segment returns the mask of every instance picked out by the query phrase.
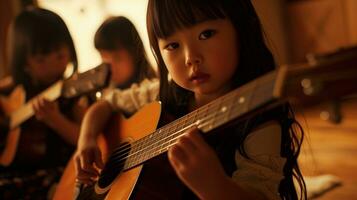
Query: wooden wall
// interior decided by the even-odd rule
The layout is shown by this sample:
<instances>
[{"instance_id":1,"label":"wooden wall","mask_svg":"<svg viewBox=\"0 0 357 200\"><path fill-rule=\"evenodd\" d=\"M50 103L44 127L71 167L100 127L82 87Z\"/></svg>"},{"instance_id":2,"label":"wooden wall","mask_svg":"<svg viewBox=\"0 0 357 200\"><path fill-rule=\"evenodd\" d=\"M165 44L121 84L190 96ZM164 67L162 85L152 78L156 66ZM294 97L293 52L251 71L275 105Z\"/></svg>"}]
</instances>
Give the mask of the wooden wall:
<instances>
[{"instance_id":1,"label":"wooden wall","mask_svg":"<svg viewBox=\"0 0 357 200\"><path fill-rule=\"evenodd\" d=\"M288 18L288 32L292 56L292 62L297 62L305 60L305 55L309 53L324 53L334 51L340 48L345 47L352 46L357 44L357 0L297 0L289 2L287 6Z\"/></svg>"},{"instance_id":2,"label":"wooden wall","mask_svg":"<svg viewBox=\"0 0 357 200\"><path fill-rule=\"evenodd\" d=\"M19 6L18 1L6 0L1 0L0 3L0 32L0 78L1 78L8 74L9 69L8 68L7 48L6 43L7 45L7 38L8 28L12 19L15 14L18 9L19 11Z\"/></svg>"},{"instance_id":3,"label":"wooden wall","mask_svg":"<svg viewBox=\"0 0 357 200\"><path fill-rule=\"evenodd\" d=\"M252 1L259 16L261 20L266 37L266 41L269 47L273 53L278 64L287 64L290 60L291 53L288 41L287 29L286 12L285 10L286 4L285 0L254 0Z\"/></svg>"},{"instance_id":4,"label":"wooden wall","mask_svg":"<svg viewBox=\"0 0 357 200\"><path fill-rule=\"evenodd\" d=\"M7 45L8 39L8 31L10 24L13 19L20 11L23 7L30 5L37 5L37 1L35 0L1 0L0 3L0 79L8 75L9 74L8 59L8 49Z\"/></svg>"}]
</instances>

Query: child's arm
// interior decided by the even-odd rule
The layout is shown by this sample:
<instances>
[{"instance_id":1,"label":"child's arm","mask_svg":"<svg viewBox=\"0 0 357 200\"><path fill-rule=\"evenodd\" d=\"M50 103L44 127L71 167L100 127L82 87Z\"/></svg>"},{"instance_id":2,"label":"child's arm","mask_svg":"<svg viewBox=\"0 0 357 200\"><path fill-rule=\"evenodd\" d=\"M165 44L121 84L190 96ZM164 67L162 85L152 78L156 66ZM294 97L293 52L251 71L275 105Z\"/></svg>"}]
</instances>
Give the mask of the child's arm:
<instances>
[{"instance_id":1,"label":"child's arm","mask_svg":"<svg viewBox=\"0 0 357 200\"><path fill-rule=\"evenodd\" d=\"M107 101L103 100L99 100L92 105L88 110L85 115L82 123L77 149L74 157L77 173L77 179L81 182L87 184L91 184L93 179L97 177L99 173L97 169L94 166L101 168L103 167L103 163L100 150L97 144L97 137L103 130L105 125L109 119L113 111L111 105Z\"/></svg>"},{"instance_id":2,"label":"child's arm","mask_svg":"<svg viewBox=\"0 0 357 200\"><path fill-rule=\"evenodd\" d=\"M198 129L191 129L187 134L178 140L177 144L172 147L168 152L169 160L176 172L179 178L201 199L257 199L266 199L263 195L257 192L241 186L235 182L229 177L226 175L220 162L214 151L203 139L200 135Z\"/></svg>"},{"instance_id":3,"label":"child's arm","mask_svg":"<svg viewBox=\"0 0 357 200\"><path fill-rule=\"evenodd\" d=\"M47 100L43 98L38 98L33 101L33 106L35 113L37 119L43 122L47 125L57 133L67 142L72 145L76 145L79 134L80 124L80 120L76 121L72 121L59 110L58 102L52 102Z\"/></svg>"}]
</instances>

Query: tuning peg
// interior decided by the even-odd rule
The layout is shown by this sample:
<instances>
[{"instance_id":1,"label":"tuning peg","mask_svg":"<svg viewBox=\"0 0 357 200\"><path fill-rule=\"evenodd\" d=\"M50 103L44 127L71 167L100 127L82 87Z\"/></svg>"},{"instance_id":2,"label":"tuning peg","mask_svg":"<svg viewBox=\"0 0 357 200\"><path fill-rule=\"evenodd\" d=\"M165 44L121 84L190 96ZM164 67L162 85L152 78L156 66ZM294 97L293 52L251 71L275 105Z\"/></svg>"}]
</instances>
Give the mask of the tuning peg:
<instances>
[{"instance_id":1,"label":"tuning peg","mask_svg":"<svg viewBox=\"0 0 357 200\"><path fill-rule=\"evenodd\" d=\"M312 96L316 95L323 90L323 85L321 81L314 79L314 81L309 78L305 78L301 80L301 84L304 94L308 96Z\"/></svg>"}]
</instances>

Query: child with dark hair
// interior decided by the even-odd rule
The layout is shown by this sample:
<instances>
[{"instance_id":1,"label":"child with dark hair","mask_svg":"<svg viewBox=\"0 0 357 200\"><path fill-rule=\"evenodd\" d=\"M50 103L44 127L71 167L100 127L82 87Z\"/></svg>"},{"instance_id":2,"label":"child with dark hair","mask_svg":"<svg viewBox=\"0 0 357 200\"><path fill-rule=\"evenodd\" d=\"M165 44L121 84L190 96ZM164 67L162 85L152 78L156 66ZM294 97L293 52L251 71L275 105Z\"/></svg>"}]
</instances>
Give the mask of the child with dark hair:
<instances>
[{"instance_id":1,"label":"child with dark hair","mask_svg":"<svg viewBox=\"0 0 357 200\"><path fill-rule=\"evenodd\" d=\"M171 169L164 168L166 156L151 160L145 163L137 184L138 186L131 194L133 198L162 199L299 199L294 182L298 183L301 199L306 199L306 188L297 162L304 133L295 119L289 103L282 103L276 106L258 110L230 126L223 126L216 130L213 135L204 138L199 127L207 128L217 115L208 108L213 107L222 112L237 108L224 105L227 99L237 98L235 102L249 101L238 94L236 89L274 70L275 66L274 58L265 43L260 21L250 0L148 0L147 27L151 47L158 66L160 78L160 89L159 96L162 107L162 116L169 114L178 120L178 128L170 124L164 126L141 142L136 141L117 149L114 164L127 166L126 159L131 160L124 154L129 148L133 160L139 159L133 154L158 154L164 152L169 146L167 158L178 180L187 187L182 194L180 189L174 190L168 188L178 181L171 179ZM110 106L117 105L113 102L100 110L107 110L98 115L91 114L85 121L86 126L82 126L81 133L86 136L86 141L94 148L75 157L78 181L90 185L99 174L98 168L103 166L99 151L95 147L95 138L105 125L102 119L110 116ZM151 178L146 187L141 187L144 179ZM165 124L166 117L161 119L161 124ZM145 141L151 145L146 148ZM157 174L151 175L155 170Z\"/></svg>"},{"instance_id":2,"label":"child with dark hair","mask_svg":"<svg viewBox=\"0 0 357 200\"><path fill-rule=\"evenodd\" d=\"M104 21L95 34L95 47L100 53L103 62L111 65L111 87L103 91L102 97L90 107L84 117L78 142L78 146L74 158L76 162L77 179L84 183L91 183L93 178L98 174L98 169L94 167L93 162L99 167L103 165L100 150L97 144L97 137L103 130L105 124L107 123L114 112L121 113L127 116L132 114L147 103L156 100L159 90L159 81L146 56L145 49L138 32L132 22L125 17L121 16L111 17Z\"/></svg>"},{"instance_id":3,"label":"child with dark hair","mask_svg":"<svg viewBox=\"0 0 357 200\"><path fill-rule=\"evenodd\" d=\"M15 86L25 95L26 102L32 98L32 108L35 116L21 124L21 132L18 152L10 166L3 167L0 178L1 186L0 191L1 199L45 199L50 186L57 181L61 173L61 169L68 160L74 149L78 138L81 119L87 106L80 104L78 99L51 101L43 97L37 95L47 88L59 81L65 77L65 72L70 65L73 72L77 71L77 58L73 42L70 34L63 20L55 13L45 9L33 7L28 7L23 10L15 19L11 25L10 34L10 57L11 77ZM35 158L24 156L20 154L30 155L30 146L35 146L36 151L44 152L42 157Z\"/></svg>"},{"instance_id":4,"label":"child with dark hair","mask_svg":"<svg viewBox=\"0 0 357 200\"><path fill-rule=\"evenodd\" d=\"M144 48L144 46L136 29L130 20L122 16L118 16L116 17L110 17L101 24L95 34L94 43L95 47L99 52L102 58L102 62L110 64L112 73L112 85L117 88L122 89L128 88L134 83L139 83L145 79L151 79L157 77L147 58Z\"/></svg>"},{"instance_id":5,"label":"child with dark hair","mask_svg":"<svg viewBox=\"0 0 357 200\"><path fill-rule=\"evenodd\" d=\"M250 0L149 0L147 15L147 26L149 38L160 73L160 98L164 111L170 113L178 118L205 105L241 86L275 69L273 56L265 44L260 21ZM294 131L293 125L298 125L288 104L283 104L271 110L265 109L248 118L232 127L223 128L218 135L223 134L216 147L217 152L205 142L198 128L191 128L168 150L168 158L179 179L185 184L192 193L191 199L195 196L201 199L299 199L294 184L295 178L301 187L302 194L301 198L306 197L304 182L297 161L302 141L303 132ZM222 137L230 133L235 137Z\"/></svg>"}]
</instances>

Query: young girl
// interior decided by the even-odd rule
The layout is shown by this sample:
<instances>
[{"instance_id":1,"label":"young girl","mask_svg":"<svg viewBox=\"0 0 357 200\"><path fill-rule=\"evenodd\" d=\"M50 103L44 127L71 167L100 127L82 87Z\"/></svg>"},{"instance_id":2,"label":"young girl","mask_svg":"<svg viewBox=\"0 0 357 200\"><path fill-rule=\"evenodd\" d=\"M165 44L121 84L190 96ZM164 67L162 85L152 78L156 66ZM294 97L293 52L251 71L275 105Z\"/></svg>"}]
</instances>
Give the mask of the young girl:
<instances>
[{"instance_id":1,"label":"young girl","mask_svg":"<svg viewBox=\"0 0 357 200\"><path fill-rule=\"evenodd\" d=\"M156 76L154 71L150 65L147 59L143 44L135 27L130 20L122 16L117 16L115 17L111 17L105 20L98 29L95 34L94 43L95 47L99 52L103 63L108 63L111 67L111 84L114 88L125 89L129 87L134 83L139 83L145 79L152 79Z\"/></svg>"},{"instance_id":2,"label":"young girl","mask_svg":"<svg viewBox=\"0 0 357 200\"><path fill-rule=\"evenodd\" d=\"M1 186L1 190L2 199L45 199L49 188L58 179L61 172L59 169L67 162L74 149L79 133L80 121L85 109L77 100L49 101L42 97L38 97L32 102L35 117L29 119L21 125L21 132L20 141L25 138L31 140L25 142L37 142L36 135L40 132L44 134L40 136L41 142L38 147L45 152L44 158L40 160L31 160L28 162L19 161L16 156L13 163L10 167L4 168L3 173L7 175L2 177L2 183L7 183ZM26 98L26 102L56 82L64 78L64 74L68 65L72 63L74 70L72 71L77 71L77 58L72 39L68 30L63 20L56 14L48 10L38 8L30 7L23 10L15 19L12 24L10 32L10 61L11 73L15 87L16 86L22 85ZM18 154L22 151L28 151L29 148L18 146ZM20 179L20 183L11 181L11 180Z\"/></svg>"},{"instance_id":3,"label":"young girl","mask_svg":"<svg viewBox=\"0 0 357 200\"><path fill-rule=\"evenodd\" d=\"M102 166L101 154L96 142L97 135L103 130L104 125L108 120L113 112L123 112L122 114L129 115L133 113L145 104L156 99L158 95L159 82L154 71L150 65L147 59L143 44L135 27L128 19L122 16L118 16L109 18L100 26L95 35L95 47L100 53L103 62L111 65L111 87L103 92L102 99L91 105L84 117L75 157L77 174L77 179L81 182L91 184L92 180L98 173L97 168L94 167L93 163L100 167Z\"/></svg>"},{"instance_id":4,"label":"young girl","mask_svg":"<svg viewBox=\"0 0 357 200\"><path fill-rule=\"evenodd\" d=\"M206 1L194 0L148 0L147 26L149 38L160 72L160 97L164 111L169 112L174 116L179 117L204 105L238 87L270 71L274 70L275 66L273 56L265 45L259 19L250 0L210 0ZM282 105L274 110L261 112L233 127L223 129L222 133L234 132L235 138L224 139L218 143L217 149L223 150L216 153L203 139L197 128L190 129L174 146L169 149L168 158L179 179L200 199L298 199L297 193L294 186L293 179L298 180L302 193L302 197L306 197L304 183L297 163L297 159L302 141L292 127L296 122L293 117L289 105ZM231 141L235 141L234 148L230 149Z\"/></svg>"}]
</instances>

